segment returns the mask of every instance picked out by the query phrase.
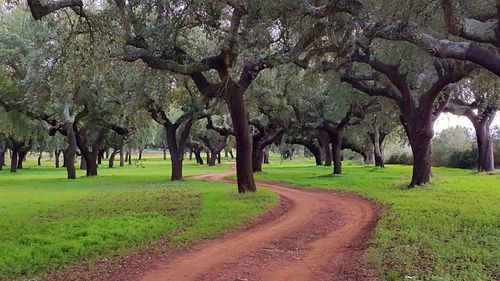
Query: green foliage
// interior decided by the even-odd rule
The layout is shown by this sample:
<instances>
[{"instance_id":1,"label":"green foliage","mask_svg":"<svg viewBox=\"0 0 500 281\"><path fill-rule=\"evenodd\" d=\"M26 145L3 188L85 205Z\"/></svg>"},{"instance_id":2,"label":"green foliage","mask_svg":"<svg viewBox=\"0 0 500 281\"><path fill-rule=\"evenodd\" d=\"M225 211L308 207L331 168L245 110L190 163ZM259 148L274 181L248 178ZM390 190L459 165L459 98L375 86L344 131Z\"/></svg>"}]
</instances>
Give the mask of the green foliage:
<instances>
[{"instance_id":1,"label":"green foliage","mask_svg":"<svg viewBox=\"0 0 500 281\"><path fill-rule=\"evenodd\" d=\"M432 157L433 165L438 166L461 168L472 168L476 166L477 154L477 148L475 148L476 144L471 131L464 127L457 126L455 127L446 129L439 133L432 141L432 151L433 149Z\"/></svg>"},{"instance_id":2,"label":"green foliage","mask_svg":"<svg viewBox=\"0 0 500 281\"><path fill-rule=\"evenodd\" d=\"M413 163L413 158L411 154L406 152L399 152L401 153L396 153L392 154L386 162L388 164L395 164L412 165Z\"/></svg>"},{"instance_id":3,"label":"green foliage","mask_svg":"<svg viewBox=\"0 0 500 281\"><path fill-rule=\"evenodd\" d=\"M149 158L144 169L129 166L118 169L101 169L101 176L92 178L79 177L76 181L63 180L65 169L48 168L52 163L44 162L42 167L36 167L32 161L16 175L0 172L0 236L0 279L9 279L14 277L38 275L59 266L85 260L93 261L98 258L107 257L138 249L147 241L169 235L172 247L181 242L191 242L202 239L215 237L226 231L247 224L252 217L268 209L277 202L277 195L263 189L252 195L239 195L233 187L225 184L191 180L180 182L168 182L167 162ZM185 169L186 175L226 170L228 166L223 165L209 169L195 164L186 164Z\"/></svg>"},{"instance_id":4,"label":"green foliage","mask_svg":"<svg viewBox=\"0 0 500 281\"><path fill-rule=\"evenodd\" d=\"M280 164L272 164L262 173L255 176L260 179L283 182L306 188L349 191L375 200L384 206L380 212L383 216L379 222L367 257L380 273L389 280L398 280L405 278L415 280L470 280L479 281L496 280L500 272L500 230L498 226L500 214L500 185L500 175L485 175L457 169L441 168L434 168L432 183L424 187L408 190L400 188L409 180L412 167L389 165L384 169L346 164L342 176L332 176L330 167L314 167L310 163L285 161ZM270 163L280 163L275 160Z\"/></svg>"}]
</instances>

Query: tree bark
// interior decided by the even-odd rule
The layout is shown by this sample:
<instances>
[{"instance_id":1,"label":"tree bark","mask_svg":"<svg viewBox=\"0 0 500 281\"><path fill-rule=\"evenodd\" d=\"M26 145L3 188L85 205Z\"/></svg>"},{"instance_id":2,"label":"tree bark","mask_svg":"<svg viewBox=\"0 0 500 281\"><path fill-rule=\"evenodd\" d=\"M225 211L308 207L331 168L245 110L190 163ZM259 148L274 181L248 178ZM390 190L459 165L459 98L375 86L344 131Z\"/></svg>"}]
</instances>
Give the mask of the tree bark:
<instances>
[{"instance_id":1,"label":"tree bark","mask_svg":"<svg viewBox=\"0 0 500 281\"><path fill-rule=\"evenodd\" d=\"M139 149L139 151L138 160L142 160L142 157L143 149ZM164 156L165 158L166 160L166 151Z\"/></svg>"},{"instance_id":2,"label":"tree bark","mask_svg":"<svg viewBox=\"0 0 500 281\"><path fill-rule=\"evenodd\" d=\"M17 172L18 164L18 148L15 147L15 144L11 150L12 151L11 162L10 172Z\"/></svg>"},{"instance_id":3,"label":"tree bark","mask_svg":"<svg viewBox=\"0 0 500 281\"><path fill-rule=\"evenodd\" d=\"M495 169L494 164L494 158L493 145L490 134L489 129L488 122L478 122L474 125L475 127L477 140L478 152L478 161L477 168L478 172L490 172Z\"/></svg>"},{"instance_id":4,"label":"tree bark","mask_svg":"<svg viewBox=\"0 0 500 281\"><path fill-rule=\"evenodd\" d=\"M434 118L431 116L424 117L417 108L415 115L409 114L401 117L406 134L407 134L412 151L413 157L413 166L412 179L409 188L411 188L429 183L432 173L431 168L432 170L432 146L431 142L434 135L433 128L433 122Z\"/></svg>"},{"instance_id":5,"label":"tree bark","mask_svg":"<svg viewBox=\"0 0 500 281\"><path fill-rule=\"evenodd\" d=\"M261 147L257 147L252 150L252 168L253 172L262 172L262 166L263 160L262 158L263 154L263 149L259 148Z\"/></svg>"},{"instance_id":6,"label":"tree bark","mask_svg":"<svg viewBox=\"0 0 500 281\"><path fill-rule=\"evenodd\" d=\"M332 146L333 150L332 152L334 168L333 170L333 174L341 174L342 172L342 159L341 155L342 145L342 135L340 131L333 136L331 136L332 138Z\"/></svg>"},{"instance_id":7,"label":"tree bark","mask_svg":"<svg viewBox=\"0 0 500 281\"><path fill-rule=\"evenodd\" d=\"M245 108L242 90L238 89L239 85L233 85L233 89L226 94L226 99L232 120L236 143L236 170L238 186L238 193L252 192L256 192L256 185L253 177L252 162L252 140L250 132L250 128L248 122L248 116Z\"/></svg>"},{"instance_id":8,"label":"tree bark","mask_svg":"<svg viewBox=\"0 0 500 281\"><path fill-rule=\"evenodd\" d=\"M70 179L76 179L76 172L74 163L77 150L77 146L75 132L74 133L73 123L67 122L66 124L65 122L66 136L68 144L68 145L66 149L63 154L64 160L64 166L66 167L67 173L67 178Z\"/></svg>"},{"instance_id":9,"label":"tree bark","mask_svg":"<svg viewBox=\"0 0 500 281\"><path fill-rule=\"evenodd\" d=\"M414 164L413 165L412 179L409 187L412 188L416 186L420 186L426 184L430 181L431 175L431 139L423 135L422 137L412 142L411 147L412 147L413 159Z\"/></svg>"},{"instance_id":10,"label":"tree bark","mask_svg":"<svg viewBox=\"0 0 500 281\"><path fill-rule=\"evenodd\" d=\"M217 156L217 152L215 150L211 150L210 152L210 156L207 158L207 162L208 166L215 166L216 164Z\"/></svg>"}]
</instances>

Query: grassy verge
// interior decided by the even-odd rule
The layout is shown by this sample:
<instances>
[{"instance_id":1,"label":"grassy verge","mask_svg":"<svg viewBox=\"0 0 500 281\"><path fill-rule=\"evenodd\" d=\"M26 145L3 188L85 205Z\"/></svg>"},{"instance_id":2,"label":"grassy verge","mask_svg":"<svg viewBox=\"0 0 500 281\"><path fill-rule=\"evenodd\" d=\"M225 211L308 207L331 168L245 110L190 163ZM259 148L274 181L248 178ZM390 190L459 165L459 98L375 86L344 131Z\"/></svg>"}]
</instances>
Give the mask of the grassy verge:
<instances>
[{"instance_id":1,"label":"grassy verge","mask_svg":"<svg viewBox=\"0 0 500 281\"><path fill-rule=\"evenodd\" d=\"M0 173L0 279L6 279L39 275L51 269L84 260L94 260L105 255L111 255L123 252L130 248L167 235L172 244L216 237L224 232L247 223L250 219L275 205L278 199L276 195L264 190L252 195L238 195L234 186L214 182L190 180L170 183L167 162L148 158L141 165L99 170L100 177L91 178L81 177L74 181L66 181L64 169L48 168L49 162L38 168L28 161L28 168L13 174L6 171ZM186 163L185 174L198 174L226 170L228 166L209 167Z\"/></svg>"},{"instance_id":2,"label":"grassy verge","mask_svg":"<svg viewBox=\"0 0 500 281\"><path fill-rule=\"evenodd\" d=\"M257 175L258 179L283 182L300 187L350 191L375 200L387 206L387 211L379 223L368 258L386 279L393 280L405 279L418 280L499 280L500 272L500 175L484 175L465 170L441 168L435 168L433 181L431 185L410 190L404 188L411 178L411 167L390 165L385 169L356 165L344 165L344 174L340 176L332 176L330 167L313 167L310 162L284 162L264 167L264 172Z\"/></svg>"}]
</instances>

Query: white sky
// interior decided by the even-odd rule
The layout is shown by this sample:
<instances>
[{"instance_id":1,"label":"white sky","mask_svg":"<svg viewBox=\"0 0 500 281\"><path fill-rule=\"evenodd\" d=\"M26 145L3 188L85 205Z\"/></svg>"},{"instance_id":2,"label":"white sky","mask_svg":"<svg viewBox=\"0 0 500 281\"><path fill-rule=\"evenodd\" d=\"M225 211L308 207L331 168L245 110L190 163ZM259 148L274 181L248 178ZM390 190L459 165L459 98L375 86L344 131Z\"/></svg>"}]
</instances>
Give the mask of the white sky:
<instances>
[{"instance_id":1,"label":"white sky","mask_svg":"<svg viewBox=\"0 0 500 281\"><path fill-rule=\"evenodd\" d=\"M443 113L439 117L434 124L434 129L435 133L438 133L449 127L454 127L459 125L464 127L471 128L473 131L473 127L471 123L468 118L454 115L449 113ZM492 127L496 125L500 125L500 114L496 114L495 120L493 122L491 126Z\"/></svg>"}]
</instances>

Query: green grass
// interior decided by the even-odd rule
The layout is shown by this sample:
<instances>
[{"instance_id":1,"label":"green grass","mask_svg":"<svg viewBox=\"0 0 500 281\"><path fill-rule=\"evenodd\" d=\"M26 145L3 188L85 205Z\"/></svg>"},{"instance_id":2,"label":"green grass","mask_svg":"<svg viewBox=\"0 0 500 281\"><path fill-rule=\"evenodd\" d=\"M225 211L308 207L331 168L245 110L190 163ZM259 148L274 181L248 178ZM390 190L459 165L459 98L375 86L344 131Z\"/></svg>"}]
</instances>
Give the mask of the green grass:
<instances>
[{"instance_id":1,"label":"green grass","mask_svg":"<svg viewBox=\"0 0 500 281\"><path fill-rule=\"evenodd\" d=\"M295 162L274 160L274 164L263 166L264 172L257 175L258 179L283 182L300 187L347 191L353 192L381 203L386 207L375 234L367 258L385 279L438 280L499 280L500 276L500 175L490 175L478 174L465 170L441 168L433 168L434 176L430 185L409 190L405 189L410 180L411 166L389 165L384 169L358 165L344 165L343 175L333 176L329 167L314 167L311 162Z\"/></svg>"},{"instance_id":2,"label":"green grass","mask_svg":"<svg viewBox=\"0 0 500 281\"><path fill-rule=\"evenodd\" d=\"M135 165L112 169L100 168L98 177L86 178L79 170L79 178L74 181L65 180L65 170L52 168L46 163L41 167L34 166L32 162L28 162L28 167L15 174L4 171L0 173L0 279L6 279L40 275L57 267L85 260L92 261L100 257L116 255L145 245L146 241L167 237L172 245L215 237L229 230L242 226L252 218L275 205L278 199L274 193L262 190L255 194L238 195L235 187L220 183L190 180L175 183L168 180L170 172L168 162L157 159L147 159L141 163L144 167ZM227 170L227 165L212 167L201 166L187 162L184 172L188 175Z\"/></svg>"}]
</instances>

